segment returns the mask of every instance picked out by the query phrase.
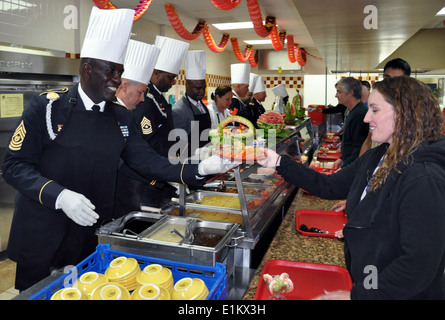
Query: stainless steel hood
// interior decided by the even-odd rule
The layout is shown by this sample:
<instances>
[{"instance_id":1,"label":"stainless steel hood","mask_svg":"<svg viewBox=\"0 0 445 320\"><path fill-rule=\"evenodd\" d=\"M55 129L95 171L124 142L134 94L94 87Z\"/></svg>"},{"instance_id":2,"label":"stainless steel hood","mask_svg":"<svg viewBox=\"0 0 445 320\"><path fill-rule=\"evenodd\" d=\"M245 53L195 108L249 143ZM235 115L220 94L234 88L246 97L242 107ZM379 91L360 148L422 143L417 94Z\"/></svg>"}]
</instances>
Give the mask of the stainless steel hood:
<instances>
[{"instance_id":1,"label":"stainless steel hood","mask_svg":"<svg viewBox=\"0 0 445 320\"><path fill-rule=\"evenodd\" d=\"M280 51L263 49L258 51L258 69L263 71L268 70L272 70L276 72L279 68L284 71L292 71L301 70L301 66L297 62L293 63L290 62L288 57L287 50L282 50Z\"/></svg>"},{"instance_id":2,"label":"stainless steel hood","mask_svg":"<svg viewBox=\"0 0 445 320\"><path fill-rule=\"evenodd\" d=\"M10 52L0 51L0 72L5 73L37 74L42 75L53 75L74 76L79 75L79 60L75 59L56 57Z\"/></svg>"}]
</instances>

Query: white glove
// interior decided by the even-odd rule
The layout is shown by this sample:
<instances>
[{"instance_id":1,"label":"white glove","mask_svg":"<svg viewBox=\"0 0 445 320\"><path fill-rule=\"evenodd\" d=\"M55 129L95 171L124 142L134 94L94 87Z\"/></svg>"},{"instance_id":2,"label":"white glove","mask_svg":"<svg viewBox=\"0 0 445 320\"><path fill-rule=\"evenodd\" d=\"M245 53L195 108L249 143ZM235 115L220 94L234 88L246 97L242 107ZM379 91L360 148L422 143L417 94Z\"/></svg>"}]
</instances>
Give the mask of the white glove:
<instances>
[{"instance_id":1,"label":"white glove","mask_svg":"<svg viewBox=\"0 0 445 320\"><path fill-rule=\"evenodd\" d=\"M275 167L280 165L281 156L274 151L266 148L262 150L265 157L264 159L258 159L257 161L261 166L271 168L275 168Z\"/></svg>"},{"instance_id":2,"label":"white glove","mask_svg":"<svg viewBox=\"0 0 445 320\"><path fill-rule=\"evenodd\" d=\"M209 158L207 157L211 157L210 156L212 149L208 147L204 146L204 147L199 148L195 150L195 156L197 156L199 160L203 160Z\"/></svg>"},{"instance_id":3,"label":"white glove","mask_svg":"<svg viewBox=\"0 0 445 320\"><path fill-rule=\"evenodd\" d=\"M233 162L227 159L221 157L217 155L214 155L200 162L198 166L198 173L203 176L209 175L213 174L224 173L233 168L241 164L241 162Z\"/></svg>"},{"instance_id":4,"label":"white glove","mask_svg":"<svg viewBox=\"0 0 445 320\"><path fill-rule=\"evenodd\" d=\"M84 195L65 189L59 196L59 205L66 215L76 223L82 226L91 226L96 222L99 217L99 215L94 211L95 207Z\"/></svg>"}]
</instances>

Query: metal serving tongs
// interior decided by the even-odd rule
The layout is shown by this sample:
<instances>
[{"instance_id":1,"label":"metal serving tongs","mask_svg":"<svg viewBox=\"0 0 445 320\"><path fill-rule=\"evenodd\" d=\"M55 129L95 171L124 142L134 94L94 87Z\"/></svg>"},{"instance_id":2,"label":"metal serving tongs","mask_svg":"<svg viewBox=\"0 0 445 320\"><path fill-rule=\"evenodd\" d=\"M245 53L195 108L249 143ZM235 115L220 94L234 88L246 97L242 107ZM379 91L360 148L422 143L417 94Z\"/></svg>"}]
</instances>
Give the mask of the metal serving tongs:
<instances>
[{"instance_id":1,"label":"metal serving tongs","mask_svg":"<svg viewBox=\"0 0 445 320\"><path fill-rule=\"evenodd\" d=\"M182 240L178 243L180 244L185 243L189 244L193 244L194 237L192 231L193 230L192 227L195 222L196 221L191 221L187 226L186 228L185 235L182 235L177 229L173 229L170 231L172 234L176 234L182 238Z\"/></svg>"},{"instance_id":2,"label":"metal serving tongs","mask_svg":"<svg viewBox=\"0 0 445 320\"><path fill-rule=\"evenodd\" d=\"M219 190L224 192L225 191L227 187L224 182L225 181L219 180L215 180L213 181L208 182L202 187L207 188L214 188L219 189Z\"/></svg>"}]
</instances>

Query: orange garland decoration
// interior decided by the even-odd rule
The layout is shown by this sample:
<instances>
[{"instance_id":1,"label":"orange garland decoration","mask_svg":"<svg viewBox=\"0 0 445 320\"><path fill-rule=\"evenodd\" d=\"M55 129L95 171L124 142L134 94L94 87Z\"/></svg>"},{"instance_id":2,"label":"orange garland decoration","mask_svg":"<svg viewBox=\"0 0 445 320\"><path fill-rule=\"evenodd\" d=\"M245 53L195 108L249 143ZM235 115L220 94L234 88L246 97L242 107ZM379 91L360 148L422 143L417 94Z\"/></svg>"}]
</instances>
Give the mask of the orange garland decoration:
<instances>
[{"instance_id":1,"label":"orange garland decoration","mask_svg":"<svg viewBox=\"0 0 445 320\"><path fill-rule=\"evenodd\" d=\"M270 34L270 37L272 41L272 45L275 50L279 51L283 49L284 47L286 35L286 32L284 31L278 32L278 30L276 26L274 26Z\"/></svg>"},{"instance_id":2,"label":"orange garland decoration","mask_svg":"<svg viewBox=\"0 0 445 320\"><path fill-rule=\"evenodd\" d=\"M172 4L166 4L165 7L166 12L172 26L179 36L186 40L193 40L197 38L202 34L206 43L210 50L217 53L224 51L229 41L230 35L226 33L223 35L219 45L216 44L206 22L204 21L199 21L195 28L193 32L188 32L183 25L177 13L177 12Z\"/></svg>"},{"instance_id":3,"label":"orange garland decoration","mask_svg":"<svg viewBox=\"0 0 445 320\"><path fill-rule=\"evenodd\" d=\"M306 56L306 52L305 50L300 48L299 44L294 44L294 40L292 35L288 35L287 38L287 46L288 58L291 63L293 63L298 62L300 66L304 66L305 65L307 61Z\"/></svg>"},{"instance_id":4,"label":"orange garland decoration","mask_svg":"<svg viewBox=\"0 0 445 320\"><path fill-rule=\"evenodd\" d=\"M241 0L211 0L212 4L216 7L220 9L228 11L229 10L231 10L238 6L241 2Z\"/></svg>"},{"instance_id":5,"label":"orange garland decoration","mask_svg":"<svg viewBox=\"0 0 445 320\"><path fill-rule=\"evenodd\" d=\"M203 36L206 43L210 50L216 53L219 53L225 50L227 46L230 36L229 34L225 33L224 33L220 42L219 45L216 44L210 31L207 25L208 24L206 24L203 30Z\"/></svg>"},{"instance_id":6,"label":"orange garland decoration","mask_svg":"<svg viewBox=\"0 0 445 320\"><path fill-rule=\"evenodd\" d=\"M181 21L174 6L171 4L166 4L165 7L168 19L169 19L172 26L175 30L183 39L188 40L194 40L198 38L201 34L203 30L206 25L206 21L199 21L192 32L191 33L186 30Z\"/></svg>"},{"instance_id":7,"label":"orange garland decoration","mask_svg":"<svg viewBox=\"0 0 445 320\"><path fill-rule=\"evenodd\" d=\"M276 24L276 20L275 17L267 16L265 25L263 25L262 18L261 10L257 0L247 0L247 5L250 17L253 24L254 25L254 29L257 34L262 37L267 37L271 32L273 28Z\"/></svg>"},{"instance_id":8,"label":"orange garland decoration","mask_svg":"<svg viewBox=\"0 0 445 320\"><path fill-rule=\"evenodd\" d=\"M251 53L249 57L249 62L252 68L255 68L258 64L258 50L254 53L256 54Z\"/></svg>"},{"instance_id":9,"label":"orange garland decoration","mask_svg":"<svg viewBox=\"0 0 445 320\"><path fill-rule=\"evenodd\" d=\"M135 12L134 16L133 21L135 21L141 17L148 9L152 1L153 0L140 0L139 3L135 9L134 8ZM93 1L99 9L117 9L117 7L109 0L93 0Z\"/></svg>"}]
</instances>

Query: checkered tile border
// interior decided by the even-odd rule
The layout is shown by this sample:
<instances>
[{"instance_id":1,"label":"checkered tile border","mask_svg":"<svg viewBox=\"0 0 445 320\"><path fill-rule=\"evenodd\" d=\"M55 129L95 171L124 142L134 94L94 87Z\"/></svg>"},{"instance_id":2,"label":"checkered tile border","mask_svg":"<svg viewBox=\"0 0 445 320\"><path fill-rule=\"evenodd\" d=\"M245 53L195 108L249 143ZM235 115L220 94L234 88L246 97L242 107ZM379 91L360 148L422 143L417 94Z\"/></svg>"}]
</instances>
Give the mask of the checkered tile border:
<instances>
[{"instance_id":1,"label":"checkered tile border","mask_svg":"<svg viewBox=\"0 0 445 320\"><path fill-rule=\"evenodd\" d=\"M282 83L284 84L286 88L290 88L291 89L296 88L300 89L304 88L304 77L280 77L276 76L274 77L264 77L265 85L266 88L273 88L278 85ZM230 77L215 75L211 74L207 74L207 87L217 87L220 85L230 85ZM176 79L176 85L185 85L185 74L184 70L181 70Z\"/></svg>"},{"instance_id":2,"label":"checkered tile border","mask_svg":"<svg viewBox=\"0 0 445 320\"><path fill-rule=\"evenodd\" d=\"M302 77L280 77L276 76L274 77L264 77L265 85L266 88L273 88L278 85L282 83L284 84L286 88L294 89L292 88L299 89L304 88L304 78Z\"/></svg>"},{"instance_id":3,"label":"checkered tile border","mask_svg":"<svg viewBox=\"0 0 445 320\"><path fill-rule=\"evenodd\" d=\"M207 74L206 76L207 84L208 87L217 87L221 85L230 85L230 77L215 75L211 74ZM185 86L186 79L185 78L185 71L181 69L176 79L176 84Z\"/></svg>"}]
</instances>

